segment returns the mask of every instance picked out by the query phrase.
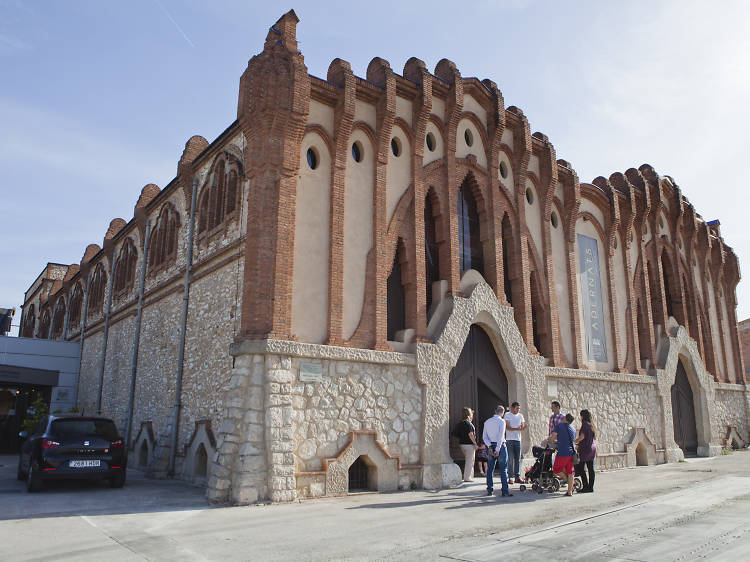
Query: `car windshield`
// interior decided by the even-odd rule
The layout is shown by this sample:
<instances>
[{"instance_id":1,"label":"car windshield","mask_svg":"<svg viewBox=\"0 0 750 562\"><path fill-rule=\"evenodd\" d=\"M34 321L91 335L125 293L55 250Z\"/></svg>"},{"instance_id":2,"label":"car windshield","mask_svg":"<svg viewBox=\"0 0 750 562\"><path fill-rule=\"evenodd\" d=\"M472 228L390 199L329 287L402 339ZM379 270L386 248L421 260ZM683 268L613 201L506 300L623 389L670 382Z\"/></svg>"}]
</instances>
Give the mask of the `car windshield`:
<instances>
[{"instance_id":1,"label":"car windshield","mask_svg":"<svg viewBox=\"0 0 750 562\"><path fill-rule=\"evenodd\" d=\"M62 438L69 438L77 436L95 436L110 440L118 439L118 434L115 426L113 422L109 420L89 419L66 419L53 421L51 431L54 436Z\"/></svg>"}]
</instances>

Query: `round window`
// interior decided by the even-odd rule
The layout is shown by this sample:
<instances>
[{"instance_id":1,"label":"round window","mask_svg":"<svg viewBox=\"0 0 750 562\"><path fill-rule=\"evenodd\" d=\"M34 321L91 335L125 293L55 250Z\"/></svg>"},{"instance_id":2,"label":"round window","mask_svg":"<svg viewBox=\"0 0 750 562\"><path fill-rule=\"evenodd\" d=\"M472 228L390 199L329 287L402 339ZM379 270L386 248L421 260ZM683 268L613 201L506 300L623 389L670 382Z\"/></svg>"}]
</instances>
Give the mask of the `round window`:
<instances>
[{"instance_id":1,"label":"round window","mask_svg":"<svg viewBox=\"0 0 750 562\"><path fill-rule=\"evenodd\" d=\"M532 190L529 188L527 188L525 195L526 195L526 199L529 204L533 204L534 200L534 196Z\"/></svg>"},{"instance_id":2,"label":"round window","mask_svg":"<svg viewBox=\"0 0 750 562\"><path fill-rule=\"evenodd\" d=\"M558 218L556 213L554 212L551 213L550 221L553 227L556 228L558 227Z\"/></svg>"},{"instance_id":3,"label":"round window","mask_svg":"<svg viewBox=\"0 0 750 562\"><path fill-rule=\"evenodd\" d=\"M429 151L434 151L436 147L436 140L434 134L430 132L431 133L427 133L426 138L426 144Z\"/></svg>"},{"instance_id":4,"label":"round window","mask_svg":"<svg viewBox=\"0 0 750 562\"><path fill-rule=\"evenodd\" d=\"M318 160L318 156L315 150L312 147L308 149L306 154L308 166L311 168L309 169L315 170L318 166L319 161Z\"/></svg>"},{"instance_id":5,"label":"round window","mask_svg":"<svg viewBox=\"0 0 750 562\"><path fill-rule=\"evenodd\" d=\"M507 178L508 174L508 170L506 165L505 162L500 161L499 170L500 175L503 179Z\"/></svg>"},{"instance_id":6,"label":"round window","mask_svg":"<svg viewBox=\"0 0 750 562\"><path fill-rule=\"evenodd\" d=\"M400 156L402 151L402 147L400 139L397 137L393 137L391 141L391 146L392 152L394 156L398 157Z\"/></svg>"},{"instance_id":7,"label":"round window","mask_svg":"<svg viewBox=\"0 0 750 562\"><path fill-rule=\"evenodd\" d=\"M471 131L467 128L465 131L464 136L465 142L467 146L471 147L473 144L473 136Z\"/></svg>"},{"instance_id":8,"label":"round window","mask_svg":"<svg viewBox=\"0 0 750 562\"><path fill-rule=\"evenodd\" d=\"M363 157L363 149L361 143L358 141L352 144L352 156L355 162L360 162Z\"/></svg>"}]
</instances>

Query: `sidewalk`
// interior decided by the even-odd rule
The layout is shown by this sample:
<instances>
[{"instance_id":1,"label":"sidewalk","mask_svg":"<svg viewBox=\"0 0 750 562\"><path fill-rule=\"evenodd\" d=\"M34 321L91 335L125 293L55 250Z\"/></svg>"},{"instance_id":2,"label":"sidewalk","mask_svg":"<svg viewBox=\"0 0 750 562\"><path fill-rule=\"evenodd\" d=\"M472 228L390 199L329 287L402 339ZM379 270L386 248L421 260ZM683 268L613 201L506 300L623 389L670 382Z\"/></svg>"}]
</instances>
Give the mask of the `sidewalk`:
<instances>
[{"instance_id":1,"label":"sidewalk","mask_svg":"<svg viewBox=\"0 0 750 562\"><path fill-rule=\"evenodd\" d=\"M617 536L618 524L625 533L619 540L629 548L628 537L647 531L651 521L678 513L686 522L707 522L705 514L731 507L734 521L748 528L734 529L735 535L750 539L750 452L742 451L726 456L687 462L598 473L595 493L564 497L562 493L541 495L512 486L513 498L487 497L481 480L450 490L366 494L303 501L299 503L220 508L196 507L195 497L187 494L185 506L179 506L179 493L165 509L107 514L88 514L0 521L0 534L7 538L0 547L1 560L36 560L49 555L49 545L38 536L55 537L54 553L64 559L163 560L213 560L434 559L441 556L458 559L495 559L521 547L540 556L539 546L526 544L537 533L547 533L544 545L565 529L573 529L564 542L582 541L587 528L595 534L589 543ZM662 523L662 527L673 534L678 548L680 525ZM711 530L687 528L688 536L701 538ZM565 554L554 550L543 555L548 559L563 559ZM737 544L732 535L723 538L724 549ZM595 558L611 560L613 555L596 554ZM718 526L715 531L721 536L728 529Z\"/></svg>"}]
</instances>

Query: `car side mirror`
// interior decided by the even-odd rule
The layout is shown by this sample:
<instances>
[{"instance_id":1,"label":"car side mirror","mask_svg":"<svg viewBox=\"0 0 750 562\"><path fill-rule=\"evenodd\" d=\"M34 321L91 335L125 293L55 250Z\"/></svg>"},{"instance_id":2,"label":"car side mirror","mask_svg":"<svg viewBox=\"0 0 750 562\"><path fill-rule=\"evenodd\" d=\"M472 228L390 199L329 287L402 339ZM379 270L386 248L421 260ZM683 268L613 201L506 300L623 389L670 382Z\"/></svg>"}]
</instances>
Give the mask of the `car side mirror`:
<instances>
[{"instance_id":1,"label":"car side mirror","mask_svg":"<svg viewBox=\"0 0 750 562\"><path fill-rule=\"evenodd\" d=\"M29 434L28 431L24 431L26 430L19 432L18 436L23 439L25 439L27 438Z\"/></svg>"}]
</instances>

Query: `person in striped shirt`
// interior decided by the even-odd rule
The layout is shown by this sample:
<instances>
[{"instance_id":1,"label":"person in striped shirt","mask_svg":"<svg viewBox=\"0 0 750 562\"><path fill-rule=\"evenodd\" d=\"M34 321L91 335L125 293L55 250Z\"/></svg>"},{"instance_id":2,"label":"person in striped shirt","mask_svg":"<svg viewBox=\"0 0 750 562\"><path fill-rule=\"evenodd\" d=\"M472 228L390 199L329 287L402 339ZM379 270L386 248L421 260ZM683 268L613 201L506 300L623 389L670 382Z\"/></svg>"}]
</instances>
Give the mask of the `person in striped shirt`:
<instances>
[{"instance_id":1,"label":"person in striped shirt","mask_svg":"<svg viewBox=\"0 0 750 562\"><path fill-rule=\"evenodd\" d=\"M561 407L559 401L551 401L551 409L553 413L549 419L549 430L548 435L552 433L554 428L559 424L565 422L565 415L561 413Z\"/></svg>"}]
</instances>

